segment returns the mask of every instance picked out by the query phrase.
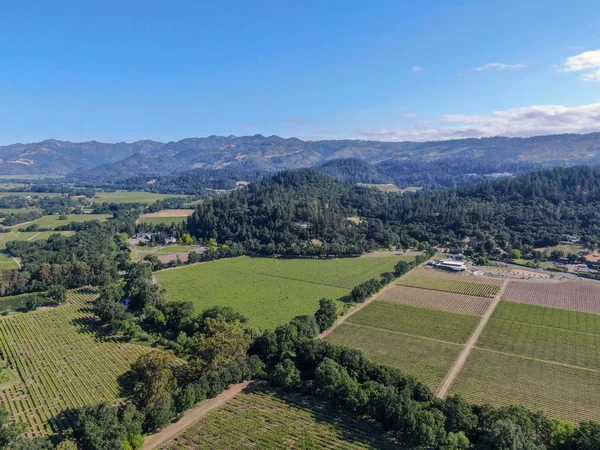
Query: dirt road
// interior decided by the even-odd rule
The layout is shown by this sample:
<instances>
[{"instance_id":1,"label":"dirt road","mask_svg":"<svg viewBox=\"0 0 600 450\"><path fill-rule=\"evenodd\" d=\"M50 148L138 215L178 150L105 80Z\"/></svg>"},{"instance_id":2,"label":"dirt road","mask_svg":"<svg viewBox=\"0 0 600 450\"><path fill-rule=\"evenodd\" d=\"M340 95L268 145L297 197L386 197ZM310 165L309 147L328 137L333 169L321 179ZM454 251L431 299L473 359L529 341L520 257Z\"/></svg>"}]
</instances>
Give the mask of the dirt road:
<instances>
[{"instance_id":1,"label":"dirt road","mask_svg":"<svg viewBox=\"0 0 600 450\"><path fill-rule=\"evenodd\" d=\"M150 450L155 449L164 444L182 432L188 427L201 418L231 399L248 386L251 382L244 382L232 386L228 389L214 398L203 402L194 408L190 410L178 421L165 427L161 431L146 438L142 450Z\"/></svg>"}]
</instances>

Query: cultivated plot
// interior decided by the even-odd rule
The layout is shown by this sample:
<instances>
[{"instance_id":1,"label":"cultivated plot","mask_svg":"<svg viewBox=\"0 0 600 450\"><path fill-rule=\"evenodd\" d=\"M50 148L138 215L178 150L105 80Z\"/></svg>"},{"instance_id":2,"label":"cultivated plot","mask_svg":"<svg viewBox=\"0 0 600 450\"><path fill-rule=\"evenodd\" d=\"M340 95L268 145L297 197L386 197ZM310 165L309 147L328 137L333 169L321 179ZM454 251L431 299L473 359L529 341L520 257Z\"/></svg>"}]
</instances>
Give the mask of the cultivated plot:
<instances>
[{"instance_id":1,"label":"cultivated plot","mask_svg":"<svg viewBox=\"0 0 600 450\"><path fill-rule=\"evenodd\" d=\"M285 396L264 390L248 389L188 428L180 435L162 447L161 450L190 449L206 450L237 449L277 449L286 448L309 449L389 449L396 448L391 440L386 437L382 429L373 423L351 417L315 404L311 404L305 399L295 396Z\"/></svg>"},{"instance_id":2,"label":"cultivated plot","mask_svg":"<svg viewBox=\"0 0 600 450\"><path fill-rule=\"evenodd\" d=\"M195 211L192 209L170 209L168 210L162 210L158 212L142 214L138 219L138 223L147 223L152 225L163 224L180 223L186 221L188 216L189 216Z\"/></svg>"},{"instance_id":3,"label":"cultivated plot","mask_svg":"<svg viewBox=\"0 0 600 450\"><path fill-rule=\"evenodd\" d=\"M230 306L250 319L252 325L264 328L273 328L287 322L297 315L312 314L317 310L321 298L337 299L349 293L351 288L373 277L378 277L383 272L392 270L401 257L363 258L352 258L329 260L280 260L265 258L240 257L236 258L192 265L170 270L158 271L156 275L160 285L166 289L167 297L172 300L191 300L199 311L218 305Z\"/></svg>"},{"instance_id":4,"label":"cultivated plot","mask_svg":"<svg viewBox=\"0 0 600 450\"><path fill-rule=\"evenodd\" d=\"M375 301L348 318L347 322L363 326L434 339L461 344L466 342L479 321L479 317L469 315L459 314L384 301Z\"/></svg>"},{"instance_id":5,"label":"cultivated plot","mask_svg":"<svg viewBox=\"0 0 600 450\"><path fill-rule=\"evenodd\" d=\"M480 349L475 349L451 389L450 394L459 394L465 397L468 401L478 403L489 403L496 406L503 406L521 404L533 410L542 410L551 416L576 423L586 420L600 421L600 372L592 370L564 366L547 362Z\"/></svg>"},{"instance_id":6,"label":"cultivated plot","mask_svg":"<svg viewBox=\"0 0 600 450\"><path fill-rule=\"evenodd\" d=\"M91 301L96 295L92 291L83 289L76 292L69 292L67 304L55 308L0 318L0 348L17 380L7 385L0 385L0 402L17 420L29 424L29 435L41 435L66 429L73 425L73 417L66 411L85 405L106 401L115 402L119 397L120 390L118 379L140 355L148 351L146 347L121 342L103 334L96 319L89 310Z\"/></svg>"},{"instance_id":7,"label":"cultivated plot","mask_svg":"<svg viewBox=\"0 0 600 450\"><path fill-rule=\"evenodd\" d=\"M510 301L550 307L583 311L588 312L600 313L600 284L582 281L567 281L559 283L537 283L519 282L511 281L503 293L502 299Z\"/></svg>"},{"instance_id":8,"label":"cultivated plot","mask_svg":"<svg viewBox=\"0 0 600 450\"><path fill-rule=\"evenodd\" d=\"M340 345L361 350L373 362L401 369L408 375L412 375L427 384L431 389L435 389L441 382L462 349L462 345L454 344L391 332L384 330L355 325L347 321L339 326L325 339L333 344Z\"/></svg>"},{"instance_id":9,"label":"cultivated plot","mask_svg":"<svg viewBox=\"0 0 600 450\"><path fill-rule=\"evenodd\" d=\"M422 276L409 274L409 275L400 279L397 283L399 285L445 292L483 297L493 298L500 291L500 286L487 283L467 281L462 277L454 279L450 279L439 277Z\"/></svg>"},{"instance_id":10,"label":"cultivated plot","mask_svg":"<svg viewBox=\"0 0 600 450\"><path fill-rule=\"evenodd\" d=\"M166 194L159 194L142 191L117 191L113 192L97 192L92 201L96 202L119 203L154 203L158 200L163 200L167 198L184 198L188 197L184 195Z\"/></svg>"},{"instance_id":11,"label":"cultivated plot","mask_svg":"<svg viewBox=\"0 0 600 450\"><path fill-rule=\"evenodd\" d=\"M492 303L492 299L468 295L451 293L404 286L393 285L387 288L379 294L378 299L393 302L397 302L402 304L439 310L456 313L482 316Z\"/></svg>"}]
</instances>

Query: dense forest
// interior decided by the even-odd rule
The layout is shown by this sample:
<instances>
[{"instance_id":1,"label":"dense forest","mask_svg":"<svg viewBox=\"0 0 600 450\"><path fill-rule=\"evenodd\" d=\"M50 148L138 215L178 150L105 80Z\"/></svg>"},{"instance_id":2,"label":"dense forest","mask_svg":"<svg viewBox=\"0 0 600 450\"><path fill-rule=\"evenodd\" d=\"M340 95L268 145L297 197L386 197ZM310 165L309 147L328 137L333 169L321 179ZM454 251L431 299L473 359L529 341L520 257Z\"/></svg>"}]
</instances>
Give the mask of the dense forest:
<instances>
[{"instance_id":1,"label":"dense forest","mask_svg":"<svg viewBox=\"0 0 600 450\"><path fill-rule=\"evenodd\" d=\"M517 249L527 253L536 247L558 244L563 233L580 236L584 244L592 246L600 242L600 168L579 166L536 172L512 178L505 178L446 190L399 194L337 182L311 169L283 172L250 184L246 187L199 204L188 222L189 232L200 240L216 239L220 244L229 241L242 243L249 252L268 254L306 255L355 254L369 249L398 245L405 247L421 242L444 246L465 247L480 255L492 254L499 249Z\"/></svg>"}]
</instances>

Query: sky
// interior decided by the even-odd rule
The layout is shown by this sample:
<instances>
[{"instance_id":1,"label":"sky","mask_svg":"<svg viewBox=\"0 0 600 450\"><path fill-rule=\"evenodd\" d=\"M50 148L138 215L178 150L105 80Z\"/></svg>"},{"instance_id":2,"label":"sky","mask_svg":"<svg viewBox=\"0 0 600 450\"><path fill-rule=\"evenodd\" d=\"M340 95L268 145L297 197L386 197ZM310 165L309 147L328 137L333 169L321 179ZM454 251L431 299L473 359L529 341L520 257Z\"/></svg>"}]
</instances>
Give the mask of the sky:
<instances>
[{"instance_id":1,"label":"sky","mask_svg":"<svg viewBox=\"0 0 600 450\"><path fill-rule=\"evenodd\" d=\"M433 140L501 135L512 136L600 131L600 1L580 1L377 1L332 0L274 1L96 1L26 0L0 3L0 145L49 139L114 142L152 139L164 142L213 135L274 135L312 139Z\"/></svg>"}]
</instances>

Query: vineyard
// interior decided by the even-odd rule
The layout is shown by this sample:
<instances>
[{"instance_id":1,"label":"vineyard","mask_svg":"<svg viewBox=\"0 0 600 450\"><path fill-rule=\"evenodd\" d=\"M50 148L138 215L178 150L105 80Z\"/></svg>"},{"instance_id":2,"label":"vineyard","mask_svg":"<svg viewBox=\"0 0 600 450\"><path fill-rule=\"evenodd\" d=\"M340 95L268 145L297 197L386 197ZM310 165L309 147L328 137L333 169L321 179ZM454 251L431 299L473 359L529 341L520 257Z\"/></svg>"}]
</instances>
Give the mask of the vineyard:
<instances>
[{"instance_id":1,"label":"vineyard","mask_svg":"<svg viewBox=\"0 0 600 450\"><path fill-rule=\"evenodd\" d=\"M381 273L393 270L394 265L402 259L414 257L392 257L362 258L352 258L325 260L299 259L285 260L243 257L192 265L180 268L156 272L159 284L166 289L167 297L171 299L192 301L199 311L217 305L230 306L248 318L253 326L265 328L273 328L287 322L297 315L312 314L317 310L321 298L337 299L348 294L353 287L373 277L378 278Z\"/></svg>"},{"instance_id":2,"label":"vineyard","mask_svg":"<svg viewBox=\"0 0 600 450\"><path fill-rule=\"evenodd\" d=\"M600 326L600 315L584 313L569 317L570 320L561 327L556 327L556 315L553 321L548 322L544 320L546 308L537 307L539 312L523 306L529 306L515 303L503 302L499 306L486 328L477 345L482 348L487 348L517 355L521 355L548 361L553 361L596 370L600 370L600 334L585 330L596 329Z\"/></svg>"},{"instance_id":3,"label":"vineyard","mask_svg":"<svg viewBox=\"0 0 600 450\"><path fill-rule=\"evenodd\" d=\"M535 305L597 313L600 313L600 284L594 284L590 282L578 281L570 281L559 283L539 283L513 282L509 283L501 299L517 302Z\"/></svg>"},{"instance_id":4,"label":"vineyard","mask_svg":"<svg viewBox=\"0 0 600 450\"><path fill-rule=\"evenodd\" d=\"M490 299L466 295L415 288L403 286L394 285L389 287L380 293L378 298L382 300L420 307L440 310L448 312L481 316L488 308L493 300Z\"/></svg>"},{"instance_id":5,"label":"vineyard","mask_svg":"<svg viewBox=\"0 0 600 450\"><path fill-rule=\"evenodd\" d=\"M397 282L398 285L452 293L483 297L492 298L499 292L501 286L485 283L466 281L457 277L456 279L415 275L410 274L409 276L403 278Z\"/></svg>"},{"instance_id":6,"label":"vineyard","mask_svg":"<svg viewBox=\"0 0 600 450\"><path fill-rule=\"evenodd\" d=\"M348 318L347 322L358 325L394 332L461 344L466 342L479 321L479 317L417 307L384 301L375 301Z\"/></svg>"},{"instance_id":7,"label":"vineyard","mask_svg":"<svg viewBox=\"0 0 600 450\"><path fill-rule=\"evenodd\" d=\"M398 368L426 383L431 389L435 389L440 383L450 368L462 349L462 345L442 342L409 335L400 334L374 328L359 326L346 322L334 330L332 334L327 337L327 341L337 345L341 345L360 350L371 360L376 363Z\"/></svg>"},{"instance_id":8,"label":"vineyard","mask_svg":"<svg viewBox=\"0 0 600 450\"><path fill-rule=\"evenodd\" d=\"M286 448L309 449L395 449L394 443L386 438L382 430L374 424L316 406L296 402L290 397L282 397L263 391L254 390L240 394L187 429L183 433L161 448L163 450L188 450L255 449L279 449Z\"/></svg>"},{"instance_id":9,"label":"vineyard","mask_svg":"<svg viewBox=\"0 0 600 450\"><path fill-rule=\"evenodd\" d=\"M542 410L551 416L576 423L585 420L600 420L600 372L589 370L563 366L551 363L479 349L475 349L464 368L451 389L451 394L460 394L469 401L479 403L490 403L497 406L521 404L533 410Z\"/></svg>"},{"instance_id":10,"label":"vineyard","mask_svg":"<svg viewBox=\"0 0 600 450\"><path fill-rule=\"evenodd\" d=\"M89 288L68 293L68 303L60 307L1 318L0 323L0 350L14 373L18 375L18 381L7 386L0 386L0 403L13 414L14 418L29 424L29 435L41 435L60 431L72 425L73 418L66 412L72 408L104 401L115 401L119 396L119 384L117 380L140 355L148 351L145 347L124 343L103 334L89 308L89 302L96 296Z\"/></svg>"}]
</instances>

